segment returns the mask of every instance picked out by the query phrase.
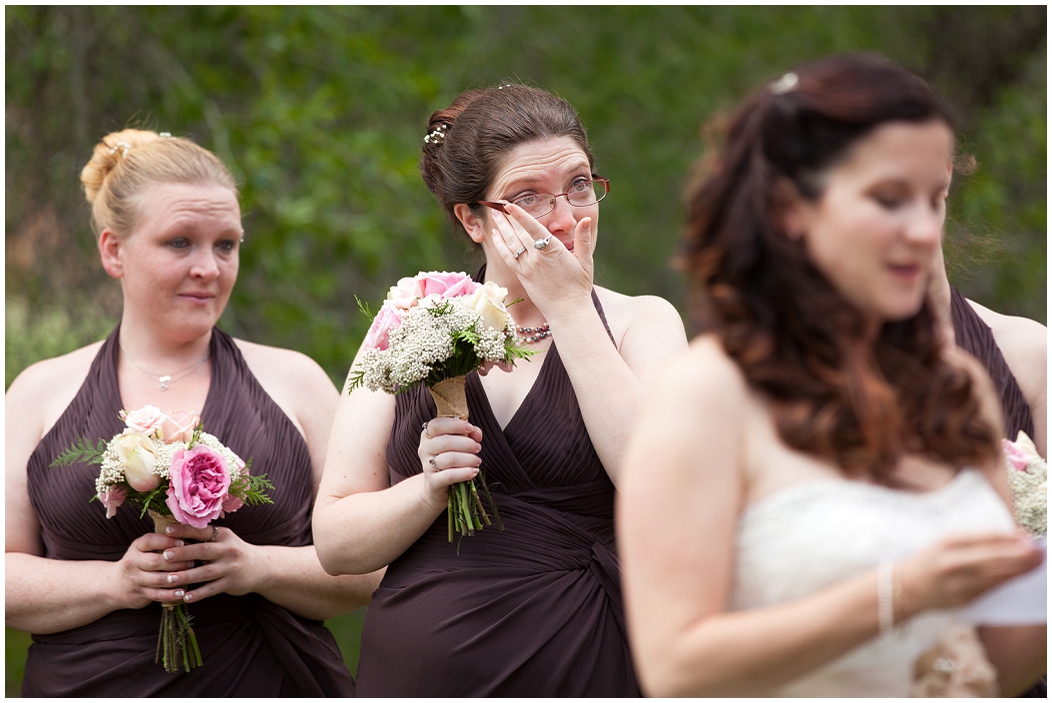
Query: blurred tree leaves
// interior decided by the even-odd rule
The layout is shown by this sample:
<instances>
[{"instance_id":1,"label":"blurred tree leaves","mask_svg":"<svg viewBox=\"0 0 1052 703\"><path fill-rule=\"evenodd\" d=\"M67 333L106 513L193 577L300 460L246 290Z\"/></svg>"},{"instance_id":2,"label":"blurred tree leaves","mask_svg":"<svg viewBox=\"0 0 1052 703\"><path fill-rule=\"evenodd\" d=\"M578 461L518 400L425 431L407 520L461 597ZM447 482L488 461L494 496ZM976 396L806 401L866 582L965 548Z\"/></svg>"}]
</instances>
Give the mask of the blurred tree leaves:
<instances>
[{"instance_id":1,"label":"blurred tree leaves","mask_svg":"<svg viewBox=\"0 0 1052 703\"><path fill-rule=\"evenodd\" d=\"M699 124L797 63L838 51L875 50L920 72L960 110L960 145L980 163L976 175L958 178L951 199L950 277L970 296L998 311L1046 321L1046 198L1046 7L837 7L193 6L9 6L5 8L6 89L6 382L28 364L101 338L120 317L121 291L100 269L78 176L95 143L108 132L134 125L191 137L223 158L239 180L246 233L240 278L222 324L228 331L255 341L295 348L317 359L339 385L366 329L353 297L376 302L396 279L423 269L473 270L479 261L450 227L421 182L416 165L428 115L467 88L520 80L550 90L575 104L589 130L600 172L614 183L602 210L596 281L630 294L654 293L682 306L682 279L666 267L682 228L681 191L691 164L702 152ZM356 666L360 611L331 622L352 670ZM17 694L27 638L8 630L8 695Z\"/></svg>"},{"instance_id":2,"label":"blurred tree leaves","mask_svg":"<svg viewBox=\"0 0 1052 703\"><path fill-rule=\"evenodd\" d=\"M246 234L240 279L222 324L235 335L301 350L317 359L335 379L341 378L365 330L353 296L376 301L395 279L422 269L473 269L478 262L424 189L416 166L427 117L466 88L520 79L558 93L577 107L589 131L601 174L612 179L612 195L604 202L596 280L630 294L655 293L682 304L682 281L666 267L681 229L681 189L691 164L700 154L699 124L796 63L841 50L876 50L925 74L962 110L961 142L981 163L977 175L960 180L951 205L956 229L1000 240L1002 253L954 274L966 291L994 309L1045 320L1045 60L1045 8L899 7L334 7L7 7L6 213L7 293L34 315L45 309L71 309L91 299L102 329L120 317L120 291L98 266L77 174L104 133L132 124L190 136L228 163L240 182ZM976 247L962 244L959 260L976 259Z\"/></svg>"}]
</instances>

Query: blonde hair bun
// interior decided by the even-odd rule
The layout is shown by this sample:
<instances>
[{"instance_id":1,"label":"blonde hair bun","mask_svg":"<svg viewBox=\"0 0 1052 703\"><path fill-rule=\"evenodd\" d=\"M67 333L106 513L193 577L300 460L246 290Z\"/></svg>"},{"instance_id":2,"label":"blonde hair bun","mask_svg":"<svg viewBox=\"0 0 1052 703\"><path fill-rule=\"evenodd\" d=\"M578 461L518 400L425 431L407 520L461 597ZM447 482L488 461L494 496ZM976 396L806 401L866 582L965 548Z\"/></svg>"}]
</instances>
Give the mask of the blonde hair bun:
<instances>
[{"instance_id":1,"label":"blonde hair bun","mask_svg":"<svg viewBox=\"0 0 1052 703\"><path fill-rule=\"evenodd\" d=\"M153 185L168 183L193 183L214 184L227 187L237 193L235 180L227 167L211 152L185 138L138 129L127 129L108 134L95 146L91 159L83 168L80 175L86 198L92 209L92 224L97 236L105 228L125 237L134 230L140 215L139 195Z\"/></svg>"}]
</instances>

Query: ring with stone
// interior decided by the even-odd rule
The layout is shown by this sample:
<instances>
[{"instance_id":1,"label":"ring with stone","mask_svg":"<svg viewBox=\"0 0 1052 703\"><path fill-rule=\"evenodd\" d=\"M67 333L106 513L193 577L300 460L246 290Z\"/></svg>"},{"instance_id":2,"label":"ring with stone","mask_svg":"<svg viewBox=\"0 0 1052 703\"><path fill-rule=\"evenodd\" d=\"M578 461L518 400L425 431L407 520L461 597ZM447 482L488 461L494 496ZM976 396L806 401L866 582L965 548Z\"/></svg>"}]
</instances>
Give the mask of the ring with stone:
<instances>
[{"instance_id":1,"label":"ring with stone","mask_svg":"<svg viewBox=\"0 0 1052 703\"><path fill-rule=\"evenodd\" d=\"M428 425L429 421L426 421L422 423L422 430L426 437L430 439L434 437L429 433Z\"/></svg>"},{"instance_id":2,"label":"ring with stone","mask_svg":"<svg viewBox=\"0 0 1052 703\"><path fill-rule=\"evenodd\" d=\"M533 243L534 247L539 250L544 249L550 242L552 237L553 236L549 235L542 239L535 240Z\"/></svg>"},{"instance_id":3,"label":"ring with stone","mask_svg":"<svg viewBox=\"0 0 1052 703\"><path fill-rule=\"evenodd\" d=\"M210 539L206 540L209 542L214 542L218 535L219 531L219 527L214 525L213 526L213 534Z\"/></svg>"},{"instance_id":4,"label":"ring with stone","mask_svg":"<svg viewBox=\"0 0 1052 703\"><path fill-rule=\"evenodd\" d=\"M513 258L517 259L521 254L525 252L527 248L526 246L521 246L517 251L513 253Z\"/></svg>"},{"instance_id":5,"label":"ring with stone","mask_svg":"<svg viewBox=\"0 0 1052 703\"><path fill-rule=\"evenodd\" d=\"M436 470L438 470L438 468L436 462L436 458L434 455L430 457L428 461L431 466Z\"/></svg>"}]
</instances>

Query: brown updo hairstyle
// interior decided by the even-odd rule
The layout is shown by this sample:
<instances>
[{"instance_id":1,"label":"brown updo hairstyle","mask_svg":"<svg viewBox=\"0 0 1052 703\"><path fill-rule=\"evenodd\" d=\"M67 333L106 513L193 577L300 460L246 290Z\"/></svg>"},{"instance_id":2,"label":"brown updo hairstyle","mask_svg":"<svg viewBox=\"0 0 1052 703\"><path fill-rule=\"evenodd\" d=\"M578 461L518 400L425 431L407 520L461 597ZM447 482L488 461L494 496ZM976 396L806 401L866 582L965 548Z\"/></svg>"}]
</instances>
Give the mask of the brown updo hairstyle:
<instances>
[{"instance_id":1,"label":"brown updo hairstyle","mask_svg":"<svg viewBox=\"0 0 1052 703\"><path fill-rule=\"evenodd\" d=\"M506 157L517 146L531 141L564 137L572 138L587 156L590 167L594 172L594 160L588 144L587 134L574 108L566 101L538 88L515 84L483 89L470 89L460 94L447 108L433 112L430 117L419 167L425 184L446 212L455 227L461 225L454 213L454 204L469 204L477 216L485 209L476 202L486 199L486 192Z\"/></svg>"},{"instance_id":2,"label":"brown updo hairstyle","mask_svg":"<svg viewBox=\"0 0 1052 703\"><path fill-rule=\"evenodd\" d=\"M804 65L749 97L727 122L724 143L703 164L687 193L688 221L680 259L692 282L691 312L698 329L716 333L751 385L769 400L780 437L791 447L838 465L848 475L867 474L881 483L894 484L891 474L903 453L914 453L955 466L980 464L997 456L997 431L981 415L970 374L944 361L929 300L913 318L884 323L875 342L866 340L864 314L845 299L809 259L803 241L787 237L780 216L791 192L813 203L822 197L824 174L847 155L852 146L882 124L897 120L916 124L938 121L953 129L951 113L922 79L876 55L850 54L829 57Z\"/></svg>"},{"instance_id":3,"label":"brown updo hairstyle","mask_svg":"<svg viewBox=\"0 0 1052 703\"><path fill-rule=\"evenodd\" d=\"M95 147L92 157L82 170L80 178L85 190L86 198L92 209L92 226L97 237L105 228L123 237L133 232L142 213L141 194L153 185L173 183L214 184L229 188L237 195L236 183L229 170L215 155L185 138L163 136L151 131L127 129L106 135Z\"/></svg>"}]
</instances>

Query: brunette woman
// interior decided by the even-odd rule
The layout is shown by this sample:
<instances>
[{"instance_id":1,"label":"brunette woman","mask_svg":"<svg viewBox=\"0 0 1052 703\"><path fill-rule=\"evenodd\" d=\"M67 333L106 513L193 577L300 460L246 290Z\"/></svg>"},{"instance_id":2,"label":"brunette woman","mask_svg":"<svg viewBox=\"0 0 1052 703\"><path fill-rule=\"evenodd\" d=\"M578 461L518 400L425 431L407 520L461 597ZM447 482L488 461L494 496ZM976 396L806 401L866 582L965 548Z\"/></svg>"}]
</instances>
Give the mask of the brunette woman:
<instances>
[{"instance_id":1,"label":"brunette woman","mask_svg":"<svg viewBox=\"0 0 1052 703\"><path fill-rule=\"evenodd\" d=\"M600 204L610 184L597 174L585 132L572 106L542 90L518 84L467 92L430 118L421 164L425 183L453 221L484 252L486 264L476 277L506 287L516 321L539 356L508 373L468 374L466 390L471 422L439 417L425 388L393 397L359 388L340 401L313 526L322 563L332 573L365 573L390 564L365 620L357 692L364 696L633 696L639 693L628 649L621 604L619 568L613 537L613 503L627 438L647 380L671 354L687 347L681 320L662 298L625 296L592 284ZM483 464L505 529L487 528L455 543L448 542L445 511L448 486L474 476Z\"/></svg>"},{"instance_id":2,"label":"brunette woman","mask_svg":"<svg viewBox=\"0 0 1052 703\"><path fill-rule=\"evenodd\" d=\"M243 233L236 187L228 170L212 153L186 140L132 129L105 136L81 176L92 211L103 268L122 285L124 306L120 324L106 340L27 368L10 386L6 399L6 625L33 633L22 691L26 696L353 696L353 683L333 638L320 621L367 603L380 575L332 577L323 571L311 542L310 510L323 465L337 392L321 368L302 354L235 340L215 327L236 280ZM272 505L246 506L202 529L179 525L155 535L151 520L129 505L119 508L111 520L93 498L98 466L52 467L51 462L78 439L108 440L125 428L118 413L150 404L172 418L198 412L205 428L272 481ZM187 672L168 673L154 661L163 601L188 602L204 665Z\"/></svg>"},{"instance_id":3,"label":"brunette woman","mask_svg":"<svg viewBox=\"0 0 1052 703\"><path fill-rule=\"evenodd\" d=\"M626 607L643 690L654 695L878 696L1012 694L1023 690L1041 675L1045 659L1045 628L979 628L985 651L970 626L957 625L959 606L1040 562L1042 554L1014 529L999 445L1002 421L988 378L975 361L941 342L927 293L933 261L940 247L954 138L949 113L921 79L873 55L829 57L799 68L757 92L735 113L707 177L690 189L684 258L697 294L693 310L705 333L657 378L626 459L618 527L625 563Z\"/></svg>"}]
</instances>

